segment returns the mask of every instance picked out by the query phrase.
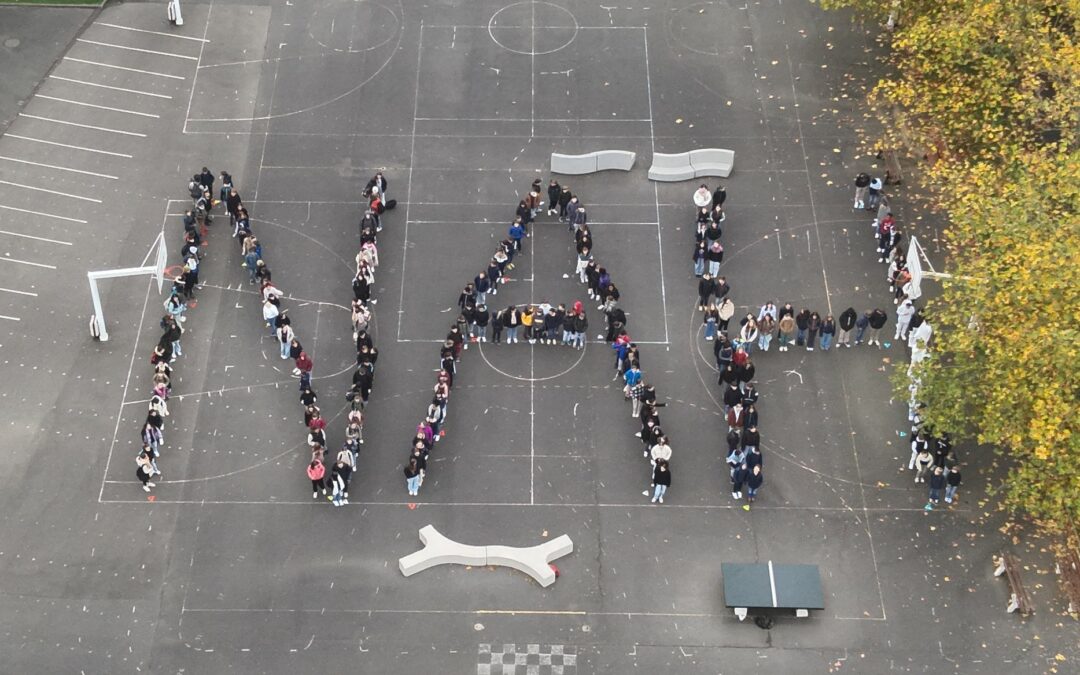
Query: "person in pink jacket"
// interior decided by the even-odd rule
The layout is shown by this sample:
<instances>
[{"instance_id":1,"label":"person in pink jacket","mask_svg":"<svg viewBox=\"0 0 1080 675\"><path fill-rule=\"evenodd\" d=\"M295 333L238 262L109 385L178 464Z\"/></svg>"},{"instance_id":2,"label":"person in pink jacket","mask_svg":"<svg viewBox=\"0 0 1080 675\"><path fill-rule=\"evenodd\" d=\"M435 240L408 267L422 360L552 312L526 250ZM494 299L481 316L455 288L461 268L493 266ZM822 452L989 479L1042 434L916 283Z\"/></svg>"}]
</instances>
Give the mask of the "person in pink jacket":
<instances>
[{"instance_id":1,"label":"person in pink jacket","mask_svg":"<svg viewBox=\"0 0 1080 675\"><path fill-rule=\"evenodd\" d=\"M306 472L308 477L311 481L313 492L313 498L318 498L318 493L321 488L322 495L326 495L326 489L324 483L325 467L321 461L314 458L307 467Z\"/></svg>"}]
</instances>

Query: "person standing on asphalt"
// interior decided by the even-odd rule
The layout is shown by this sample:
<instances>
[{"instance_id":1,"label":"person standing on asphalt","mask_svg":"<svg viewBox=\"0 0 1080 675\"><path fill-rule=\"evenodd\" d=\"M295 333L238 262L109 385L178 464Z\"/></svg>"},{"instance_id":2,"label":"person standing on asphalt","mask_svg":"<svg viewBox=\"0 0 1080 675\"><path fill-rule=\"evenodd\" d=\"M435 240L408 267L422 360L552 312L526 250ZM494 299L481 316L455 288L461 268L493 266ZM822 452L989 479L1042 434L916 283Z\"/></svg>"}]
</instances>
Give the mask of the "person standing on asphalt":
<instances>
[{"instance_id":1,"label":"person standing on asphalt","mask_svg":"<svg viewBox=\"0 0 1080 675\"><path fill-rule=\"evenodd\" d=\"M307 476L311 482L313 492L312 497L317 499L320 488L323 495L326 495L326 489L323 481L325 474L325 466L318 459L313 459L307 467L306 472Z\"/></svg>"},{"instance_id":2,"label":"person standing on asphalt","mask_svg":"<svg viewBox=\"0 0 1080 675\"><path fill-rule=\"evenodd\" d=\"M752 504L755 500L758 491L761 487L763 483L762 464L756 464L747 472L746 481L748 504ZM743 507L748 509L749 505Z\"/></svg>"},{"instance_id":3,"label":"person standing on asphalt","mask_svg":"<svg viewBox=\"0 0 1080 675\"><path fill-rule=\"evenodd\" d=\"M855 326L857 318L857 314L853 307L849 307L840 315L838 324L839 330L839 335L837 341L837 347L844 346L847 348L851 348L851 333Z\"/></svg>"},{"instance_id":4,"label":"person standing on asphalt","mask_svg":"<svg viewBox=\"0 0 1080 675\"><path fill-rule=\"evenodd\" d=\"M868 314L868 320L870 331L867 342L868 346L876 343L879 347L881 346L880 337L880 332L887 322L887 314L879 308L876 308Z\"/></svg>"},{"instance_id":5,"label":"person standing on asphalt","mask_svg":"<svg viewBox=\"0 0 1080 675\"><path fill-rule=\"evenodd\" d=\"M826 316L821 325L820 331L821 335L821 346L823 351L829 351L836 331L836 324L831 314Z\"/></svg>"},{"instance_id":6,"label":"person standing on asphalt","mask_svg":"<svg viewBox=\"0 0 1080 675\"><path fill-rule=\"evenodd\" d=\"M897 319L897 323L894 336L894 340L907 340L908 332L912 317L914 316L915 308L911 299L905 297L896 309Z\"/></svg>"},{"instance_id":7,"label":"person standing on asphalt","mask_svg":"<svg viewBox=\"0 0 1080 675\"><path fill-rule=\"evenodd\" d=\"M946 477L945 501L950 504L957 500L956 494L961 483L961 473L958 466L954 466L949 472Z\"/></svg>"},{"instance_id":8,"label":"person standing on asphalt","mask_svg":"<svg viewBox=\"0 0 1080 675\"><path fill-rule=\"evenodd\" d=\"M671 484L671 475L668 461L662 459L657 461L653 470L652 483L655 485L651 503L663 503L663 498Z\"/></svg>"},{"instance_id":9,"label":"person standing on asphalt","mask_svg":"<svg viewBox=\"0 0 1080 675\"><path fill-rule=\"evenodd\" d=\"M408 463L405 467L404 470L408 492L410 496L418 496L420 477L420 471L416 459L410 456Z\"/></svg>"}]
</instances>

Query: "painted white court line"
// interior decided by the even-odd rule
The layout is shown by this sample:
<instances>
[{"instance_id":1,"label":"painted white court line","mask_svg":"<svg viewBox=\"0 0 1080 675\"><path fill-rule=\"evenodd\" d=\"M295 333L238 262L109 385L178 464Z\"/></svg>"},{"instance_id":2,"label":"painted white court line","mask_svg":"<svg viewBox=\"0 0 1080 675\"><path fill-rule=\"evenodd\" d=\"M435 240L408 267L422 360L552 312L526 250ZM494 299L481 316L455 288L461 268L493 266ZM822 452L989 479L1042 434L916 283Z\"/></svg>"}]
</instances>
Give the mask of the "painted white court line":
<instances>
[{"instance_id":1,"label":"painted white court line","mask_svg":"<svg viewBox=\"0 0 1080 675\"><path fill-rule=\"evenodd\" d=\"M77 38L77 42L112 48L149 54L176 58L195 61L196 57L167 52L158 51L108 43L81 38Z\"/></svg>"},{"instance_id":2,"label":"painted white court line","mask_svg":"<svg viewBox=\"0 0 1080 675\"><path fill-rule=\"evenodd\" d=\"M144 70L104 63L87 60L67 56L63 56L63 60L114 69L132 72L171 79L182 80L186 80L187 77Z\"/></svg>"},{"instance_id":3,"label":"painted white court line","mask_svg":"<svg viewBox=\"0 0 1080 675\"><path fill-rule=\"evenodd\" d=\"M35 166L64 171L103 178L115 180L119 178L111 175L76 169L41 163L0 155L0 160L8 161Z\"/></svg>"},{"instance_id":4,"label":"painted white court line","mask_svg":"<svg viewBox=\"0 0 1080 675\"><path fill-rule=\"evenodd\" d=\"M7 133L5 137L62 147L111 156L126 158L132 158L133 156L129 154L108 151L56 142L47 140Z\"/></svg>"},{"instance_id":5,"label":"painted white court line","mask_svg":"<svg viewBox=\"0 0 1080 675\"><path fill-rule=\"evenodd\" d=\"M578 122L630 122L647 123L652 120L637 118L621 118L617 117L605 118L538 118L534 120L527 118L463 118L441 117L419 117L416 121L425 122L484 122L555 123Z\"/></svg>"},{"instance_id":6,"label":"painted white court line","mask_svg":"<svg viewBox=\"0 0 1080 675\"><path fill-rule=\"evenodd\" d=\"M11 289L4 288L0 287L0 292L5 292L15 294L28 296L33 297L38 297L37 293L22 291Z\"/></svg>"},{"instance_id":7,"label":"painted white court line","mask_svg":"<svg viewBox=\"0 0 1080 675\"><path fill-rule=\"evenodd\" d=\"M44 121L70 126L119 134L145 138L146 134L89 125L29 114L19 112L19 116Z\"/></svg>"},{"instance_id":8,"label":"painted white court line","mask_svg":"<svg viewBox=\"0 0 1080 675\"><path fill-rule=\"evenodd\" d=\"M34 211L0 204L0 209L4 209L24 213L57 219L60 220L82 224L87 224L88 221L80 219L62 216L41 212ZM29 235L20 235L24 237Z\"/></svg>"},{"instance_id":9,"label":"painted white court line","mask_svg":"<svg viewBox=\"0 0 1080 675\"><path fill-rule=\"evenodd\" d=\"M106 26L107 27L136 32L156 35L205 43L210 42L210 40L164 32L143 29L125 26L104 22L94 22L94 25Z\"/></svg>"},{"instance_id":10,"label":"painted white court line","mask_svg":"<svg viewBox=\"0 0 1080 675\"><path fill-rule=\"evenodd\" d=\"M17 259L10 257L6 254L0 256L0 261L15 263L30 266L55 270L56 266Z\"/></svg>"},{"instance_id":11,"label":"painted white court line","mask_svg":"<svg viewBox=\"0 0 1080 675\"><path fill-rule=\"evenodd\" d=\"M98 199L86 197L47 189L13 182L0 179L0 184L7 185L19 188L35 191L47 193L100 204L102 201Z\"/></svg>"},{"instance_id":12,"label":"painted white court line","mask_svg":"<svg viewBox=\"0 0 1080 675\"><path fill-rule=\"evenodd\" d=\"M117 91L139 95L171 100L172 96L108 85L106 85L70 78L50 74L49 78L83 85Z\"/></svg>"},{"instance_id":13,"label":"painted white court line","mask_svg":"<svg viewBox=\"0 0 1080 675\"><path fill-rule=\"evenodd\" d=\"M0 315L0 319L8 320L13 321L21 321L21 319L17 317L13 317L4 315Z\"/></svg>"},{"instance_id":14,"label":"painted white court line","mask_svg":"<svg viewBox=\"0 0 1080 675\"><path fill-rule=\"evenodd\" d=\"M405 275L409 237L409 229L411 202L411 194L413 183L417 122L416 116L418 111L423 39L424 35L424 22L421 18L418 42L417 70L414 94L414 117L412 125L410 145L410 155L406 194L404 233L402 248L401 284L399 294L397 330L396 336L400 341L402 332L402 323L404 315L404 300L406 273Z\"/></svg>"},{"instance_id":15,"label":"painted white court line","mask_svg":"<svg viewBox=\"0 0 1080 675\"><path fill-rule=\"evenodd\" d=\"M773 563L770 559L768 562L768 567L771 591L772 605L775 608L779 606L778 603L776 588L774 570Z\"/></svg>"},{"instance_id":16,"label":"painted white court line","mask_svg":"<svg viewBox=\"0 0 1080 675\"><path fill-rule=\"evenodd\" d=\"M200 47L197 59L197 63L193 82L189 94L189 99L184 119L184 123L182 133L186 134L194 95L197 85L199 70L201 68L205 45L209 41L204 39ZM206 22L204 28L203 39L208 33L213 7L213 2L211 2L208 11ZM264 137L264 147L267 139L268 138ZM269 125L267 125L267 132L269 132Z\"/></svg>"},{"instance_id":17,"label":"painted white court line","mask_svg":"<svg viewBox=\"0 0 1080 675\"><path fill-rule=\"evenodd\" d=\"M156 114L141 112L89 103L67 99L41 94L37 94L35 98L50 100L86 107L117 112L127 114L152 118L161 118Z\"/></svg>"},{"instance_id":18,"label":"painted white court line","mask_svg":"<svg viewBox=\"0 0 1080 675\"><path fill-rule=\"evenodd\" d=\"M654 190L654 198L656 205L656 233L658 249L658 256L662 311L664 319L665 341L670 341L670 336L668 326L668 315L666 297L666 285L664 275L662 236L662 229L660 223L660 203L658 191L658 183L653 180ZM649 122L651 149L654 156L656 149L653 105L652 101L651 78L648 45L648 35L647 28L642 28L646 76L647 92L649 107Z\"/></svg>"}]
</instances>

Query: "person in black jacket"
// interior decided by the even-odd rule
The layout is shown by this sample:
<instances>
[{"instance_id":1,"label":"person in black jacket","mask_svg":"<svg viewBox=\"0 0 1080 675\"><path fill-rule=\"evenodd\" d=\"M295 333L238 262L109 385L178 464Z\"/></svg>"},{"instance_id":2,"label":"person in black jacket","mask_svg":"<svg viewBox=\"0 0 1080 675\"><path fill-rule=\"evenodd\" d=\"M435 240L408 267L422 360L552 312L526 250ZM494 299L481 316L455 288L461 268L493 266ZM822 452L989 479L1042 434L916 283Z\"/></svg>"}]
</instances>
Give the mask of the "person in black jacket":
<instances>
[{"instance_id":1,"label":"person in black jacket","mask_svg":"<svg viewBox=\"0 0 1080 675\"><path fill-rule=\"evenodd\" d=\"M560 222L564 222L567 217L567 208L573 196L569 186L563 185L560 192L557 200L559 211L558 213ZM551 204L554 205L556 202L552 200Z\"/></svg>"},{"instance_id":2,"label":"person in black jacket","mask_svg":"<svg viewBox=\"0 0 1080 675\"><path fill-rule=\"evenodd\" d=\"M821 316L816 312L812 312L809 317L807 324L807 338L806 345L807 351L813 351L819 330L821 326Z\"/></svg>"},{"instance_id":3,"label":"person in black jacket","mask_svg":"<svg viewBox=\"0 0 1080 675\"><path fill-rule=\"evenodd\" d=\"M706 272L702 275L698 285L699 300L698 301L698 311L705 311L706 306L709 305L711 297L716 288L715 283L710 273Z\"/></svg>"},{"instance_id":4,"label":"person in black jacket","mask_svg":"<svg viewBox=\"0 0 1080 675\"><path fill-rule=\"evenodd\" d=\"M558 202L561 195L562 188L555 179L551 179L547 189L548 199L548 207L547 214L550 216L554 216L558 215Z\"/></svg>"},{"instance_id":5,"label":"person in black jacket","mask_svg":"<svg viewBox=\"0 0 1080 675\"><path fill-rule=\"evenodd\" d=\"M837 347L844 346L850 349L851 345L851 332L854 330L857 319L857 314L853 307L849 307L841 313L838 321L839 333L837 340Z\"/></svg>"},{"instance_id":6,"label":"person in black jacket","mask_svg":"<svg viewBox=\"0 0 1080 675\"><path fill-rule=\"evenodd\" d=\"M660 458L656 463L653 472L652 482L655 486L651 502L654 503L658 502L662 504L664 496L671 484L671 474L668 461Z\"/></svg>"},{"instance_id":7,"label":"person in black jacket","mask_svg":"<svg viewBox=\"0 0 1080 675\"><path fill-rule=\"evenodd\" d=\"M805 306L799 313L795 315L795 319L797 331L796 336L796 346L804 346L806 343L806 339L810 321L811 313Z\"/></svg>"},{"instance_id":8,"label":"person in black jacket","mask_svg":"<svg viewBox=\"0 0 1080 675\"><path fill-rule=\"evenodd\" d=\"M734 382L725 390L723 395L724 413L726 416L727 411L743 400L743 393L740 389L737 382Z\"/></svg>"},{"instance_id":9,"label":"person in black jacket","mask_svg":"<svg viewBox=\"0 0 1080 675\"><path fill-rule=\"evenodd\" d=\"M887 322L888 316L884 311L879 308L875 308L869 313L868 320L870 330L867 344L872 345L876 343L879 347L881 346L880 337L880 332Z\"/></svg>"},{"instance_id":10,"label":"person in black jacket","mask_svg":"<svg viewBox=\"0 0 1080 675\"><path fill-rule=\"evenodd\" d=\"M758 491L761 487L763 483L762 467L761 464L755 464L748 472L746 478L747 494L748 502L753 503L756 497ZM749 505L744 505L743 509L749 509Z\"/></svg>"},{"instance_id":11,"label":"person in black jacket","mask_svg":"<svg viewBox=\"0 0 1080 675\"><path fill-rule=\"evenodd\" d=\"M479 304L474 312L472 316L472 335L480 342L487 342L487 329L490 319L490 313L485 304Z\"/></svg>"}]
</instances>

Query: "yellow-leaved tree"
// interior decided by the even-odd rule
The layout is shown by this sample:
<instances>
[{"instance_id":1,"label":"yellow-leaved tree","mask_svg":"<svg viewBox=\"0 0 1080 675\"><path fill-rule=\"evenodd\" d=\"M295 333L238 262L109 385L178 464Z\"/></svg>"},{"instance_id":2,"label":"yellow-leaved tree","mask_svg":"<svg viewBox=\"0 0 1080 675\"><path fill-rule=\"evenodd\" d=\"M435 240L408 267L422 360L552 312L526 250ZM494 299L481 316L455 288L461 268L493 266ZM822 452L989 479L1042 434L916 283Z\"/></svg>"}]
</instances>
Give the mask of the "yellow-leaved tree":
<instances>
[{"instance_id":1,"label":"yellow-leaved tree","mask_svg":"<svg viewBox=\"0 0 1080 675\"><path fill-rule=\"evenodd\" d=\"M991 445L1011 459L1004 505L1025 510L1049 526L1080 520L1080 213L1080 0L902 0L896 3L862 0L821 0L826 7L854 7L859 14L882 21L894 10L899 18L889 53L895 75L879 82L871 95L878 111L889 111L882 123L891 144L905 143L918 154L932 154L936 160L922 167L932 202L948 215L946 271L954 275L929 302L926 313L936 332L931 357L917 368L928 423L957 437Z\"/></svg>"}]
</instances>

